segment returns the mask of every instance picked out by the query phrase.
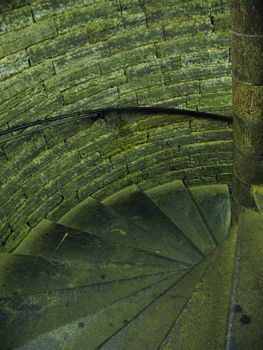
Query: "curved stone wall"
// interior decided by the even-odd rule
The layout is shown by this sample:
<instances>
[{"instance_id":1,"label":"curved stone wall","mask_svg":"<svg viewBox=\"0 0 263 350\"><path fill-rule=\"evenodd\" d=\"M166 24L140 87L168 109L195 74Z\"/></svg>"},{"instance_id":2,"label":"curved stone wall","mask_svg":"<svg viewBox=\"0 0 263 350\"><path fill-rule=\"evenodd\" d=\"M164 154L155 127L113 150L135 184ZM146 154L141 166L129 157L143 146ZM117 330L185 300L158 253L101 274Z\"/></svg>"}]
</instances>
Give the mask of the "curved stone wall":
<instances>
[{"instance_id":1,"label":"curved stone wall","mask_svg":"<svg viewBox=\"0 0 263 350\"><path fill-rule=\"evenodd\" d=\"M111 106L151 106L158 105L231 114L232 107L230 65L230 49L229 0L186 0L182 1L172 0L155 1L150 0L11 0L0 3L0 114L0 129L4 129L30 121L54 115L73 111Z\"/></svg>"},{"instance_id":2,"label":"curved stone wall","mask_svg":"<svg viewBox=\"0 0 263 350\"><path fill-rule=\"evenodd\" d=\"M88 196L101 199L133 183L138 184L143 189L175 179L183 179L186 185L210 183L231 183L232 161L232 129L228 122L216 120L202 119L187 115L157 114L137 112L108 112L104 116L75 120L61 121L26 131L21 134L1 137L0 150L1 165L0 170L1 191L0 196L0 213L1 251L10 250L19 244L31 229L45 217L55 221L71 208Z\"/></svg>"}]
</instances>

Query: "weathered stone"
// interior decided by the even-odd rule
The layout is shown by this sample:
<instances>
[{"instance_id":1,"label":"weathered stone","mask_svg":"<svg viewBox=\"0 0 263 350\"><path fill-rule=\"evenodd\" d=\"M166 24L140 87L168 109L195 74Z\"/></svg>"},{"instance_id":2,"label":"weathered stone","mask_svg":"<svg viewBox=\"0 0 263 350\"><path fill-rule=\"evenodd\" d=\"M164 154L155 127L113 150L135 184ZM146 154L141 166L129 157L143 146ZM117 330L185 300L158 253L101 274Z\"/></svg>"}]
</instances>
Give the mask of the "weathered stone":
<instances>
[{"instance_id":1,"label":"weathered stone","mask_svg":"<svg viewBox=\"0 0 263 350\"><path fill-rule=\"evenodd\" d=\"M3 80L8 78L11 76L20 72L24 69L29 67L28 57L25 51L21 51L19 52L5 57L0 60L0 80Z\"/></svg>"},{"instance_id":2,"label":"weathered stone","mask_svg":"<svg viewBox=\"0 0 263 350\"><path fill-rule=\"evenodd\" d=\"M3 89L1 92L0 101L2 102L33 86L38 84L53 75L53 71L52 66L50 62L46 62L42 64L35 67L31 67L27 69L5 81L1 83L1 88Z\"/></svg>"},{"instance_id":3,"label":"weathered stone","mask_svg":"<svg viewBox=\"0 0 263 350\"><path fill-rule=\"evenodd\" d=\"M10 32L0 36L0 58L14 53L18 51L45 40L54 38L57 34L55 26L53 19L47 19L49 20L42 21L38 23L35 23L30 26L23 28L18 31Z\"/></svg>"},{"instance_id":4,"label":"weathered stone","mask_svg":"<svg viewBox=\"0 0 263 350\"><path fill-rule=\"evenodd\" d=\"M234 119L234 142L235 146L234 159L234 173L236 178L233 184L233 193L237 206L237 213L241 205L250 208L254 208L253 198L250 193L250 185L262 183L263 179L262 154L262 135L263 131L262 108L263 63L262 52L263 49L262 2L258 0L248 1L233 0L232 3L233 32L232 53L232 68L234 80L233 85L233 96L234 110L236 115Z\"/></svg>"},{"instance_id":5,"label":"weathered stone","mask_svg":"<svg viewBox=\"0 0 263 350\"><path fill-rule=\"evenodd\" d=\"M43 2L35 2L31 4L34 16L36 20L38 20L45 17L57 15L66 11L70 11L73 8L87 6L93 3L93 4L98 1L96 0L62 0L58 2L54 2L53 0L47 0Z\"/></svg>"},{"instance_id":6,"label":"weathered stone","mask_svg":"<svg viewBox=\"0 0 263 350\"><path fill-rule=\"evenodd\" d=\"M107 43L103 42L102 43L90 44L82 46L84 47L77 48L73 51L71 51L57 58L53 59L53 65L57 74L62 73L69 69L69 70L74 69L77 65L82 67L86 65L97 63L97 59L103 57L108 56L108 50Z\"/></svg>"},{"instance_id":7,"label":"weathered stone","mask_svg":"<svg viewBox=\"0 0 263 350\"><path fill-rule=\"evenodd\" d=\"M141 104L146 104L146 103L158 101L180 96L187 95L199 91L199 82L197 81L193 81L191 82L179 83L174 85L166 86L168 87L161 86L157 88L147 89L149 90L145 91L138 92L138 103Z\"/></svg>"},{"instance_id":8,"label":"weathered stone","mask_svg":"<svg viewBox=\"0 0 263 350\"><path fill-rule=\"evenodd\" d=\"M183 18L183 20L179 18L178 20L175 20L175 23L165 26L164 27L164 33L166 40L170 40L175 38L184 36L197 34L201 32L206 33L211 33L213 29L213 27L209 18L202 16L193 16L190 21Z\"/></svg>"},{"instance_id":9,"label":"weathered stone","mask_svg":"<svg viewBox=\"0 0 263 350\"><path fill-rule=\"evenodd\" d=\"M128 50L111 56L111 57L103 59L100 61L100 65L102 72L102 74L108 74L108 73L121 68L125 68L132 65L144 62L155 59L156 57L155 47L152 45L147 45L142 48L136 48L132 50Z\"/></svg>"},{"instance_id":10,"label":"weathered stone","mask_svg":"<svg viewBox=\"0 0 263 350\"><path fill-rule=\"evenodd\" d=\"M186 66L190 66L194 64L215 64L215 70L218 64L218 63L229 62L230 60L229 49L227 48L224 48L220 49L210 49L207 51L203 51L187 53L182 53L181 58L182 67Z\"/></svg>"},{"instance_id":11,"label":"weathered stone","mask_svg":"<svg viewBox=\"0 0 263 350\"><path fill-rule=\"evenodd\" d=\"M123 34L121 35L108 40L108 44L109 50L111 54L122 51L134 48L140 46L162 41L164 39L163 35L163 31L162 28L154 28L147 30L143 28L127 34Z\"/></svg>"},{"instance_id":12,"label":"weathered stone","mask_svg":"<svg viewBox=\"0 0 263 350\"><path fill-rule=\"evenodd\" d=\"M232 193L234 202L236 202L238 206L248 207L251 208L255 208L254 200L253 199L250 192L251 188L251 185L246 184L241 181L237 175L233 171L233 191Z\"/></svg>"},{"instance_id":13,"label":"weathered stone","mask_svg":"<svg viewBox=\"0 0 263 350\"><path fill-rule=\"evenodd\" d=\"M253 2L250 0L231 0L232 19L233 29L236 33L245 34L263 34L263 27L262 18L263 8L263 4L261 0L253 0Z\"/></svg>"},{"instance_id":14,"label":"weathered stone","mask_svg":"<svg viewBox=\"0 0 263 350\"><path fill-rule=\"evenodd\" d=\"M232 69L234 78L242 82L250 83L256 85L263 85L263 59L262 55L263 47L263 36L244 36L233 33L232 52Z\"/></svg>"},{"instance_id":15,"label":"weathered stone","mask_svg":"<svg viewBox=\"0 0 263 350\"><path fill-rule=\"evenodd\" d=\"M217 66L211 65L196 65L190 66L190 65L185 68L178 69L172 72L165 72L164 75L166 84L170 84L183 81L195 80L200 79L200 80L219 77L229 76L230 70L231 72L231 67L229 63L224 63L220 64L215 65Z\"/></svg>"},{"instance_id":16,"label":"weathered stone","mask_svg":"<svg viewBox=\"0 0 263 350\"><path fill-rule=\"evenodd\" d=\"M130 93L134 91L136 92L137 90L144 91L148 89L149 88L155 87L159 85L164 85L164 78L161 72L156 70L156 72L152 74L148 74L143 81L141 78L143 77L139 77L130 81L126 82L123 83L125 84L120 85L119 88L120 94L125 94ZM139 103L141 102L139 99Z\"/></svg>"},{"instance_id":17,"label":"weathered stone","mask_svg":"<svg viewBox=\"0 0 263 350\"><path fill-rule=\"evenodd\" d=\"M1 14L0 17L0 32L2 33L6 33L6 32L18 30L25 27L30 25L33 23L33 19L31 10L29 6L22 6L22 7Z\"/></svg>"},{"instance_id":18,"label":"weathered stone","mask_svg":"<svg viewBox=\"0 0 263 350\"><path fill-rule=\"evenodd\" d=\"M118 7L114 6L111 2L106 6L101 6L95 3L95 5L77 7L68 12L66 19L63 15L55 19L57 29L59 33L72 30L76 27L87 26L87 24L97 21L99 21L101 26L104 20L108 18L112 18L120 16L120 11L119 13Z\"/></svg>"},{"instance_id":19,"label":"weathered stone","mask_svg":"<svg viewBox=\"0 0 263 350\"><path fill-rule=\"evenodd\" d=\"M45 84L46 89L49 93L52 92L68 90L70 88L74 86L85 82L100 75L99 67L97 63L85 66L76 66L71 70L66 70L65 73L57 74L46 80L44 84Z\"/></svg>"},{"instance_id":20,"label":"weathered stone","mask_svg":"<svg viewBox=\"0 0 263 350\"><path fill-rule=\"evenodd\" d=\"M194 41L192 37L184 37L166 41L162 43L158 43L157 48L157 57L164 57L181 53L190 52L204 49L208 47L215 49L223 48L230 45L230 41L231 37L228 33L221 32L220 35L216 33L212 33L209 37L205 34L197 34Z\"/></svg>"},{"instance_id":21,"label":"weathered stone","mask_svg":"<svg viewBox=\"0 0 263 350\"><path fill-rule=\"evenodd\" d=\"M89 40L88 34L86 30L82 30L84 31L79 31L62 34L51 40L47 44L47 42L40 43L32 46L27 49L28 54L30 58L31 64L34 65L44 61L44 60L58 56L76 47L87 44Z\"/></svg>"},{"instance_id":22,"label":"weathered stone","mask_svg":"<svg viewBox=\"0 0 263 350\"><path fill-rule=\"evenodd\" d=\"M237 147L241 150L248 153L260 156L263 155L262 143L263 137L263 121L253 122L247 119L236 116L234 118L234 141Z\"/></svg>"},{"instance_id":23,"label":"weathered stone","mask_svg":"<svg viewBox=\"0 0 263 350\"><path fill-rule=\"evenodd\" d=\"M82 74L85 70L90 71L90 69L84 69L79 71L79 83L77 86L74 79L72 85L72 79L67 81L67 85L62 84L61 89L65 86L67 90L63 93L65 104L77 102L87 97L90 98L95 95L107 90L115 87L127 81L127 79L122 70L118 71L114 71L114 72L106 76L98 77L95 72L90 74L90 80L88 75ZM63 78L67 80L69 78L66 73ZM97 70L97 64L93 69ZM72 73L73 77L75 75L73 71ZM83 78L80 77L83 76Z\"/></svg>"},{"instance_id":24,"label":"weathered stone","mask_svg":"<svg viewBox=\"0 0 263 350\"><path fill-rule=\"evenodd\" d=\"M234 157L235 161L234 166L234 171L235 173L242 182L249 184L262 184L263 182L263 156L259 156L251 155L250 153L241 151L236 147L234 147Z\"/></svg>"},{"instance_id":25,"label":"weathered stone","mask_svg":"<svg viewBox=\"0 0 263 350\"><path fill-rule=\"evenodd\" d=\"M233 79L233 94L234 110L234 114L251 122L256 121L263 121L263 85L253 85Z\"/></svg>"},{"instance_id":26,"label":"weathered stone","mask_svg":"<svg viewBox=\"0 0 263 350\"><path fill-rule=\"evenodd\" d=\"M201 95L211 93L211 91L216 91L217 93L222 92L222 93L228 91L230 92L232 87L232 78L230 77L222 77L218 78L214 78L206 80L201 80L200 83L200 89Z\"/></svg>"}]
</instances>

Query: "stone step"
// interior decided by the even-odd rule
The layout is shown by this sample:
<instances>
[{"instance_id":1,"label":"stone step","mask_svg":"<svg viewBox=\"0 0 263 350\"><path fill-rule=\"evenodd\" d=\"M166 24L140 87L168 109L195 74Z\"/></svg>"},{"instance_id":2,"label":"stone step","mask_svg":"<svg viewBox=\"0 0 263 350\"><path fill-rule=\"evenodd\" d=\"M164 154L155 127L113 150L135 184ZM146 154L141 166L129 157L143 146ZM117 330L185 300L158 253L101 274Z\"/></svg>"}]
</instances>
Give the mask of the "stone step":
<instances>
[{"instance_id":1,"label":"stone step","mask_svg":"<svg viewBox=\"0 0 263 350\"><path fill-rule=\"evenodd\" d=\"M86 232L82 232L44 219L26 238L16 249L14 253L19 254L43 256L58 259L65 259L82 260L101 264L109 262L114 263L120 263L150 265L161 265L172 266L179 263L156 254L149 253L139 249L135 249L131 247L124 246L115 242L103 240Z\"/></svg>"},{"instance_id":2,"label":"stone step","mask_svg":"<svg viewBox=\"0 0 263 350\"><path fill-rule=\"evenodd\" d=\"M178 279L182 275L166 274L156 276L143 277L130 280L108 283L85 287L64 290L27 296L20 296L0 299L0 336L2 349L11 349L15 348L24 349L74 349L67 346L72 341L78 342L79 333L74 333L78 327L85 332L85 343L98 343L98 345L124 324L125 320L131 318ZM61 329L64 334L64 339L54 344L61 333ZM82 329L81 323L88 325ZM86 321L79 321L82 317ZM77 345L75 349L80 349Z\"/></svg>"},{"instance_id":3,"label":"stone step","mask_svg":"<svg viewBox=\"0 0 263 350\"><path fill-rule=\"evenodd\" d=\"M146 231L150 232L153 240L159 240L159 244L161 251L163 245L165 252L169 249L176 253L178 260L192 264L201 260L202 256L195 247L180 230L144 193L143 194L135 184L117 193L103 201L102 203L119 214L125 217L130 221L141 227Z\"/></svg>"},{"instance_id":4,"label":"stone step","mask_svg":"<svg viewBox=\"0 0 263 350\"><path fill-rule=\"evenodd\" d=\"M169 217L176 226L178 226L191 242L205 255L206 255L214 249L216 245L213 238L211 236L207 227L200 215L199 211L190 194L181 181L175 181L163 185L157 186L145 192L148 197Z\"/></svg>"},{"instance_id":5,"label":"stone step","mask_svg":"<svg viewBox=\"0 0 263 350\"><path fill-rule=\"evenodd\" d=\"M61 289L65 289L108 282L132 279L138 277L143 277L165 273L176 272L180 273L187 269L185 265L179 263L172 266L160 265L149 265L123 264L94 262L74 260L61 260L49 259L38 256L21 255L4 253L0 253L0 297L6 296L27 295Z\"/></svg>"},{"instance_id":6,"label":"stone step","mask_svg":"<svg viewBox=\"0 0 263 350\"><path fill-rule=\"evenodd\" d=\"M89 232L96 236L105 240L116 242L125 246L141 249L145 251L172 259L176 261L180 261L176 250L166 242L162 242L154 232L150 232L131 222L126 218L116 213L115 211L91 198L89 198L83 202L68 213L58 222L62 224L85 232Z\"/></svg>"},{"instance_id":7,"label":"stone step","mask_svg":"<svg viewBox=\"0 0 263 350\"><path fill-rule=\"evenodd\" d=\"M221 243L224 239L228 231L230 226L231 210L231 206L228 186L226 185L216 184L218 185L202 186L198 186L190 187L190 191L193 197L195 202L200 210L202 216L207 225L210 230L210 232L214 237L217 243Z\"/></svg>"},{"instance_id":8,"label":"stone step","mask_svg":"<svg viewBox=\"0 0 263 350\"><path fill-rule=\"evenodd\" d=\"M233 231L226 239L220 249L216 259L208 268L193 293L187 305L160 346L160 350L181 349L193 349L197 350L212 349L226 349L226 339L225 335L227 334L229 308L231 297L232 275L236 246L236 232Z\"/></svg>"},{"instance_id":9,"label":"stone step","mask_svg":"<svg viewBox=\"0 0 263 350\"><path fill-rule=\"evenodd\" d=\"M144 309L113 336L97 349L110 350L110 349L115 350L125 349L130 350L139 349L150 350L157 349L171 327L184 308L190 298L193 291L196 285L207 268L213 259L214 258L210 256L203 261L184 276L183 278L153 301L148 307Z\"/></svg>"}]
</instances>

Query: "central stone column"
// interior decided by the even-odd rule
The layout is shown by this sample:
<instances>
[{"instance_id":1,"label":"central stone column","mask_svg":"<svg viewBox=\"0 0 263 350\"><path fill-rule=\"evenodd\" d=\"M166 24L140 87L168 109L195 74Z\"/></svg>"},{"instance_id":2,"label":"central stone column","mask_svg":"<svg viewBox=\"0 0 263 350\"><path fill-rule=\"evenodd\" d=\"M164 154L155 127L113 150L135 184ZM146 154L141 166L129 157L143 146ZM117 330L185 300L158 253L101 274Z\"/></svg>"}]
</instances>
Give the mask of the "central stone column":
<instances>
[{"instance_id":1,"label":"central stone column","mask_svg":"<svg viewBox=\"0 0 263 350\"><path fill-rule=\"evenodd\" d=\"M255 184L263 184L263 0L232 0L232 23L233 27L232 50L233 95L234 115L234 123L233 127L234 135L234 155L233 178L233 200L236 208L240 207L253 208L254 204L251 194L251 186Z\"/></svg>"}]
</instances>

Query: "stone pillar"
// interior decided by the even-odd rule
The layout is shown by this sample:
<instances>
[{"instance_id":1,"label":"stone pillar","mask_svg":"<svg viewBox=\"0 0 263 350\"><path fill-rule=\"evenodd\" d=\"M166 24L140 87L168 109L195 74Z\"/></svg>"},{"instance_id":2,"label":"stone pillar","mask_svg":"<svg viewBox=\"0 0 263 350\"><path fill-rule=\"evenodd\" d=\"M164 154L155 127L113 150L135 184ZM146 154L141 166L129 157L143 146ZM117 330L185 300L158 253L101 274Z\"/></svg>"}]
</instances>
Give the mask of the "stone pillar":
<instances>
[{"instance_id":1,"label":"stone pillar","mask_svg":"<svg viewBox=\"0 0 263 350\"><path fill-rule=\"evenodd\" d=\"M231 0L233 33L232 42L232 67L233 79L234 131L234 155L233 178L233 198L234 206L239 207L253 208L254 204L251 195L251 185L258 184L263 184L263 0Z\"/></svg>"}]
</instances>

